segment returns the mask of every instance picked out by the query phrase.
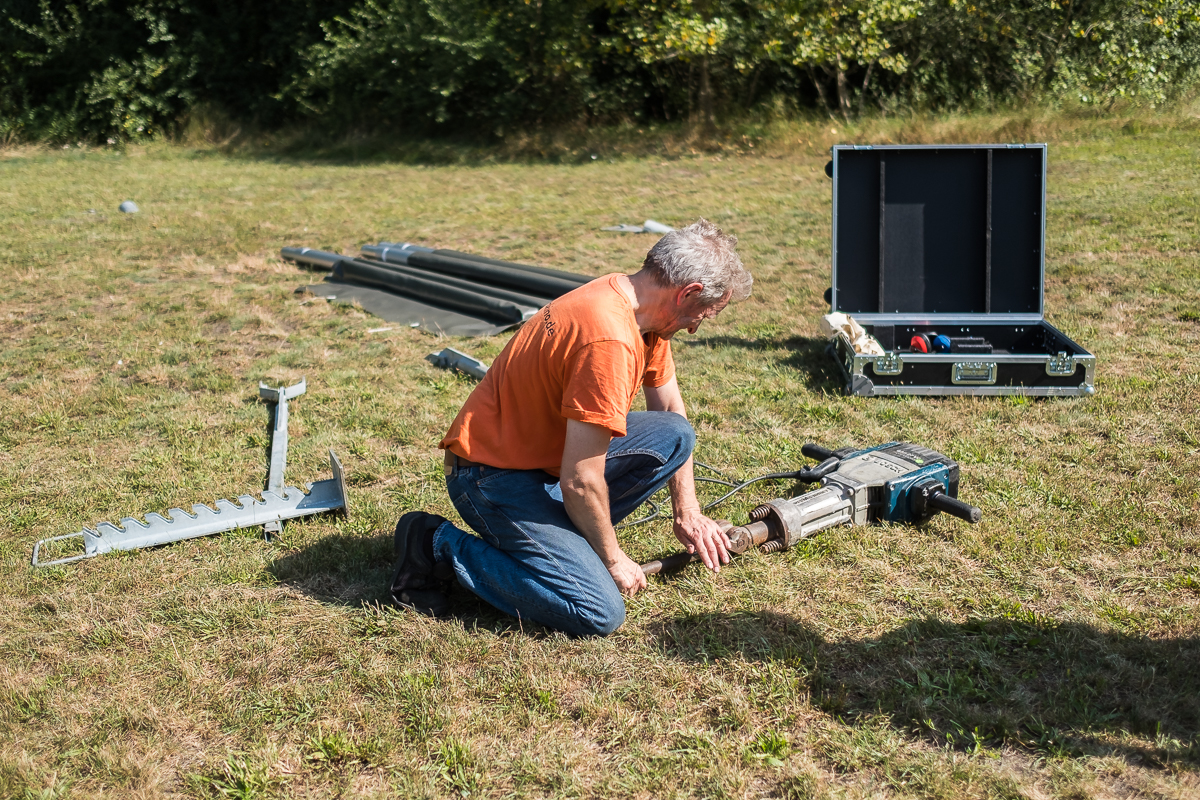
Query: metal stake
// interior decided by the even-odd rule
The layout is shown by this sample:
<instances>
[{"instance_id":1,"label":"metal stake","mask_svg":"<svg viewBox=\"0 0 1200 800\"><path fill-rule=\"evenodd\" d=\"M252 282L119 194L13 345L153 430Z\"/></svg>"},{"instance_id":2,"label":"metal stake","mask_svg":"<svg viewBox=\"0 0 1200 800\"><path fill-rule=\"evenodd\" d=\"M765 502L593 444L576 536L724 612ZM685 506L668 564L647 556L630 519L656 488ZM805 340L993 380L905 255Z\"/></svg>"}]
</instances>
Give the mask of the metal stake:
<instances>
[{"instance_id":1,"label":"metal stake","mask_svg":"<svg viewBox=\"0 0 1200 800\"><path fill-rule=\"evenodd\" d=\"M212 506L197 504L189 511L173 507L163 515L156 513L145 514L145 521L130 517L122 518L118 524L104 522L71 534L44 539L35 544L32 561L33 566L61 564L92 557L116 550L131 550L174 542L230 530L260 526L270 522L337 510L346 513L348 507L342 467L334 453L329 450L330 464L334 475L332 479L307 484L307 493L298 487L284 486L279 494L264 490L261 500L249 495L242 495L235 501L219 499ZM84 554L50 561L38 561L40 548L50 542L77 538L83 538Z\"/></svg>"}]
</instances>

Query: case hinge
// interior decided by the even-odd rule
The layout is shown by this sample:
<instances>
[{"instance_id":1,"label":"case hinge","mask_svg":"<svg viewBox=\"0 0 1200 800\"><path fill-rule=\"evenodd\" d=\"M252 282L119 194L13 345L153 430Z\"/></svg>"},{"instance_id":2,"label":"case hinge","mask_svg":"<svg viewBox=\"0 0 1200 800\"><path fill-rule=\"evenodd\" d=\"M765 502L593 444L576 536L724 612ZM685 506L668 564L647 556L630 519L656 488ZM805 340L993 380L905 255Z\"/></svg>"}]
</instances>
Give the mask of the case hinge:
<instances>
[{"instance_id":1,"label":"case hinge","mask_svg":"<svg viewBox=\"0 0 1200 800\"><path fill-rule=\"evenodd\" d=\"M881 356L877 356L873 363L873 369L876 375L897 375L901 373L903 369L903 360L898 352L889 352Z\"/></svg>"},{"instance_id":2,"label":"case hinge","mask_svg":"<svg viewBox=\"0 0 1200 800\"><path fill-rule=\"evenodd\" d=\"M1048 358L1045 368L1047 375L1054 376L1070 376L1074 374L1076 370L1075 358L1073 354L1069 354L1064 351L1059 351L1057 354Z\"/></svg>"},{"instance_id":3,"label":"case hinge","mask_svg":"<svg viewBox=\"0 0 1200 800\"><path fill-rule=\"evenodd\" d=\"M997 367L997 362L970 361L972 362L958 362L953 365L952 376L952 383L956 385L992 385L996 383Z\"/></svg>"}]
</instances>

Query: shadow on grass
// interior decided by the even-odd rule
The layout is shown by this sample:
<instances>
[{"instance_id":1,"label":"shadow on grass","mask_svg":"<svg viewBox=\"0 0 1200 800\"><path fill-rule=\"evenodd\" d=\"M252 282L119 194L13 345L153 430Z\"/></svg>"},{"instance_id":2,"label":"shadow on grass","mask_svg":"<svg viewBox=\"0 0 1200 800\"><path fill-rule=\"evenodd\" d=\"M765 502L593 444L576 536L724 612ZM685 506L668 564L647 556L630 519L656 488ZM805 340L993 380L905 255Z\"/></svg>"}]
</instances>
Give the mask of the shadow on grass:
<instances>
[{"instance_id":1,"label":"shadow on grass","mask_svg":"<svg viewBox=\"0 0 1200 800\"><path fill-rule=\"evenodd\" d=\"M752 339L730 336L690 337L680 340L689 347L706 347L710 348L733 347L754 351L788 351L777 363L803 374L807 389L819 393L840 393L845 383L838 366L828 353L828 342L824 338L795 336Z\"/></svg>"},{"instance_id":2,"label":"shadow on grass","mask_svg":"<svg viewBox=\"0 0 1200 800\"><path fill-rule=\"evenodd\" d=\"M327 536L312 544L276 559L266 569L280 583L291 587L320 602L344 606L390 605L391 599L388 591L393 569L393 535L389 533L359 536L342 534ZM451 617L462 622L465 628L478 628L500 633L521 631L530 636L546 635L547 630L527 622L524 626L518 621L498 611L469 591L456 585L451 590Z\"/></svg>"},{"instance_id":3,"label":"shadow on grass","mask_svg":"<svg viewBox=\"0 0 1200 800\"><path fill-rule=\"evenodd\" d=\"M760 612L703 614L676 618L654 631L666 655L693 661L708 661L732 656L790 666L810 693L814 705L850 723L885 714L899 731L918 730L935 741L970 750L982 745L1014 744L1055 756L1071 754L1117 754L1158 767L1179 760L1200 763L1200 638L1156 639L1110 633L1085 624L1063 623L1025 614L955 623L932 620L914 621L872 639L831 642L812 629L780 614ZM1143 743L1131 742L1124 732L1137 736Z\"/></svg>"}]
</instances>

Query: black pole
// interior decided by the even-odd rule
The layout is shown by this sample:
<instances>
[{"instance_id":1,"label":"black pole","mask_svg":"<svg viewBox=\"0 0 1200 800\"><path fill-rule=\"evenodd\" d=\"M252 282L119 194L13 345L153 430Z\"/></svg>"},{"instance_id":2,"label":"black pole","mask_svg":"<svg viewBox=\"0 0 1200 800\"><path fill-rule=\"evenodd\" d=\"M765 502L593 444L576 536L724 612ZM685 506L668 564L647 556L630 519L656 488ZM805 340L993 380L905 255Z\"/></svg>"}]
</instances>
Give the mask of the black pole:
<instances>
[{"instance_id":1,"label":"black pole","mask_svg":"<svg viewBox=\"0 0 1200 800\"><path fill-rule=\"evenodd\" d=\"M403 255L406 265L428 271L485 282L521 292L531 293L553 299L579 287L580 283L560 277L530 272L508 265L497 265L478 262L470 259L457 258L432 252L410 251ZM388 252L386 261L392 262L394 256Z\"/></svg>"},{"instance_id":2,"label":"black pole","mask_svg":"<svg viewBox=\"0 0 1200 800\"><path fill-rule=\"evenodd\" d=\"M472 291L531 308L539 308L546 304L546 298L515 292L493 286L418 269L368 258L354 259L354 260L391 271L427 280L435 280L439 283Z\"/></svg>"},{"instance_id":3,"label":"black pole","mask_svg":"<svg viewBox=\"0 0 1200 800\"><path fill-rule=\"evenodd\" d=\"M528 318L536 311L536 307L527 307L476 292L439 282L435 279L408 275L348 258L344 258L333 267L333 276L359 283L380 286L449 308L504 323L516 323Z\"/></svg>"},{"instance_id":4,"label":"black pole","mask_svg":"<svg viewBox=\"0 0 1200 800\"><path fill-rule=\"evenodd\" d=\"M555 269L493 259L457 251L442 249L436 249L433 253L459 259L464 259L495 266L516 268L525 271L563 279L575 282L580 285L590 282L593 278Z\"/></svg>"}]
</instances>

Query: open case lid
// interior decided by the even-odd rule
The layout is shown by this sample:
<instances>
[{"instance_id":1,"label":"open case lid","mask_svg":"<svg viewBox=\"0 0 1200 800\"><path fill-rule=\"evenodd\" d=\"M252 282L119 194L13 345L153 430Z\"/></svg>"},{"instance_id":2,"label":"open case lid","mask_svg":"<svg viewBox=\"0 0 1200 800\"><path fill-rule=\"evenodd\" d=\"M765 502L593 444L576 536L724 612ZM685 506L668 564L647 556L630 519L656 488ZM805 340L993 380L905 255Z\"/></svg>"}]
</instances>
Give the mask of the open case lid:
<instances>
[{"instance_id":1,"label":"open case lid","mask_svg":"<svg viewBox=\"0 0 1200 800\"><path fill-rule=\"evenodd\" d=\"M833 207L832 310L850 314L863 323L923 320L1033 321L1043 318L1046 144L1017 145L940 145L836 146L832 148Z\"/></svg>"}]
</instances>

